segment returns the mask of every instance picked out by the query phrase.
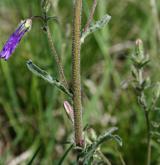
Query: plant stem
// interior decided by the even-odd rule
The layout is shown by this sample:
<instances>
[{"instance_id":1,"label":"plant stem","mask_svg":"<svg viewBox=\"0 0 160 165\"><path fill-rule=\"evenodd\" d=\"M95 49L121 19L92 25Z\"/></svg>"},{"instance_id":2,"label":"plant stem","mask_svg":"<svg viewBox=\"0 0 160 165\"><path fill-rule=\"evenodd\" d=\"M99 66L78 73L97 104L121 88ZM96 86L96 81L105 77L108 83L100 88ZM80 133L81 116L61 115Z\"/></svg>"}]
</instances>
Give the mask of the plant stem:
<instances>
[{"instance_id":1,"label":"plant stem","mask_svg":"<svg viewBox=\"0 0 160 165\"><path fill-rule=\"evenodd\" d=\"M141 106L144 112L146 123L146 125L147 129L146 127L147 131L147 158L146 165L150 165L151 159L151 137L150 130L151 132L150 127L150 121L149 117L150 109L148 109L146 104L144 100L142 99L141 99L142 101ZM144 92L141 93L141 98L145 98L144 97ZM140 72L141 74L143 73L141 72Z\"/></svg>"},{"instance_id":2,"label":"plant stem","mask_svg":"<svg viewBox=\"0 0 160 165\"><path fill-rule=\"evenodd\" d=\"M147 131L146 129L147 135L147 150L146 165L150 165L151 161L151 136L150 119L149 117L151 108L147 108L149 107L146 99L145 90L147 86L148 85L144 85L144 83L146 80L143 76L144 71L143 67L147 64L143 65L143 61L146 60L148 61L148 58L144 56L143 46L143 42L139 39L137 40L136 41L136 53L134 57L136 59L138 59L141 67L136 66L136 61L135 63L133 59L133 63L135 66L136 73L135 75L137 83L135 88L137 91L138 97L138 101L141 108L144 112L144 116L145 116ZM140 90L139 88L140 86Z\"/></svg>"},{"instance_id":3,"label":"plant stem","mask_svg":"<svg viewBox=\"0 0 160 165\"><path fill-rule=\"evenodd\" d=\"M73 99L74 117L74 122L75 140L76 146L83 147L82 127L82 113L81 94L81 85L80 66L80 37L81 31L80 33L81 27L81 16L82 4L82 0L75 0L74 5L74 11L73 22L72 41L72 81L73 95Z\"/></svg>"},{"instance_id":4,"label":"plant stem","mask_svg":"<svg viewBox=\"0 0 160 165\"><path fill-rule=\"evenodd\" d=\"M100 151L98 151L98 155L99 154L101 158L104 162L106 165L112 165L108 158L104 156L104 154Z\"/></svg>"},{"instance_id":5,"label":"plant stem","mask_svg":"<svg viewBox=\"0 0 160 165\"><path fill-rule=\"evenodd\" d=\"M93 3L90 13L88 20L83 30L83 32L87 32L86 31L90 25L93 18L94 14L97 4L97 0L94 0Z\"/></svg>"},{"instance_id":6,"label":"plant stem","mask_svg":"<svg viewBox=\"0 0 160 165\"><path fill-rule=\"evenodd\" d=\"M149 111L147 110L145 110L145 114L147 129L147 161L146 165L150 165L151 161L151 142L150 129L150 124L149 115Z\"/></svg>"},{"instance_id":7,"label":"plant stem","mask_svg":"<svg viewBox=\"0 0 160 165\"><path fill-rule=\"evenodd\" d=\"M53 41L52 38L50 30L48 26L46 26L47 33L48 41L50 45L52 53L54 56L58 69L60 77L60 81L61 80L63 85L68 89L68 84L66 80L63 67L61 62L60 57L59 57L57 52Z\"/></svg>"}]
</instances>

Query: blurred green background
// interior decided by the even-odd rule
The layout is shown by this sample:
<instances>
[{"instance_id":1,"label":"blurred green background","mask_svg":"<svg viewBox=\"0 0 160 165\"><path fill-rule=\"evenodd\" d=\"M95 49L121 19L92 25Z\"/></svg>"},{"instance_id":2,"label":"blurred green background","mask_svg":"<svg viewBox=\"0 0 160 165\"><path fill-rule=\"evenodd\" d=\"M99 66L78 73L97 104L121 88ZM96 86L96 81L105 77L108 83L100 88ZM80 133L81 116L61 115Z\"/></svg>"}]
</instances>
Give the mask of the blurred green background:
<instances>
[{"instance_id":1,"label":"blurred green background","mask_svg":"<svg viewBox=\"0 0 160 165\"><path fill-rule=\"evenodd\" d=\"M118 133L123 140L123 147L119 147L114 143L106 143L102 148L103 152L113 165L121 165L124 159L126 165L141 165L145 164L146 156L146 130L144 114L137 104L136 95L130 84L131 74L131 62L130 57L134 49L134 42L137 38L141 38L144 42L146 54L149 54L151 61L147 69L147 73L153 82L160 80L160 76L159 72L160 68L160 35L158 38L158 21L154 14L154 9L151 5L152 0L99 0L93 20L97 20L107 13L113 17L108 25L87 38L82 46L81 64L82 86L84 114L84 125L88 123L99 133L103 132L110 127L115 126L119 128ZM26 62L29 58L36 64L50 73L55 77L58 77L57 67L54 59L51 54L46 34L42 29L42 22L35 20L32 27L31 31L22 39L21 43L8 61L0 60L0 164L8 164L14 161L22 155L28 157L26 162L30 160L40 145L41 147L33 163L34 164L57 164L64 152L66 145L64 144L72 133L72 127L68 120L63 109L63 102L68 98L56 88L48 84L31 73L26 66ZM53 21L49 23L52 32L52 36L59 54L60 54L62 59L68 81L71 85L71 43L72 5L72 1L60 0L51 0L52 5L49 14L54 16L58 16L59 24ZM21 20L33 15L41 15L40 0L0 0L0 49ZM160 164L160 144L156 141L152 141L152 164L156 165ZM84 6L82 16L82 27L85 25L87 18L85 13L91 8L92 0L86 0L88 9ZM67 159L65 164L71 164L74 159L74 154L70 154ZM157 0L155 6L160 18L160 1ZM27 164L22 162L19 164Z\"/></svg>"}]
</instances>

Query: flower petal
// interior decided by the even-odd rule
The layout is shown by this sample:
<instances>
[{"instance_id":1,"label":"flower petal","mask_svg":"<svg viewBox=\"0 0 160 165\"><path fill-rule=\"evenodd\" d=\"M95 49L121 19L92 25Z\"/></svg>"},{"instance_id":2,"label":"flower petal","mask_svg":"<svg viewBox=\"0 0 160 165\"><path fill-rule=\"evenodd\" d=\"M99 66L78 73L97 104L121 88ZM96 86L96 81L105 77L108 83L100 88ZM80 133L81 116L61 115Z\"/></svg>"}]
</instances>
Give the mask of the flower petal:
<instances>
[{"instance_id":1,"label":"flower petal","mask_svg":"<svg viewBox=\"0 0 160 165\"><path fill-rule=\"evenodd\" d=\"M15 31L10 37L5 44L3 48L0 53L0 58L4 58L6 60L9 58L16 48L21 40L25 33L30 30L32 24L32 20L31 19L27 19L23 21L22 21L18 27Z\"/></svg>"}]
</instances>

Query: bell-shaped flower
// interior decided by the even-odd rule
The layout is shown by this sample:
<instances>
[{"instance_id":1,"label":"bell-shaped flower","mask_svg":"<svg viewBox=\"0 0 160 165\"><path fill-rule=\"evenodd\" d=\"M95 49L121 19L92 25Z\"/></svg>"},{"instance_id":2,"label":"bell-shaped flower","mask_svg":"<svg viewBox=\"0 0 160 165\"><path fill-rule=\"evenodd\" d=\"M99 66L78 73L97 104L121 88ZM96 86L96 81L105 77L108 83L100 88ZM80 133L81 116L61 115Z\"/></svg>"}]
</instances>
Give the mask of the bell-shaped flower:
<instances>
[{"instance_id":1,"label":"bell-shaped flower","mask_svg":"<svg viewBox=\"0 0 160 165\"><path fill-rule=\"evenodd\" d=\"M0 58L4 58L6 60L9 58L16 48L24 35L24 34L30 30L32 25L32 20L30 19L25 19L27 20L23 20L19 25L15 31L9 38L5 44L0 52Z\"/></svg>"}]
</instances>

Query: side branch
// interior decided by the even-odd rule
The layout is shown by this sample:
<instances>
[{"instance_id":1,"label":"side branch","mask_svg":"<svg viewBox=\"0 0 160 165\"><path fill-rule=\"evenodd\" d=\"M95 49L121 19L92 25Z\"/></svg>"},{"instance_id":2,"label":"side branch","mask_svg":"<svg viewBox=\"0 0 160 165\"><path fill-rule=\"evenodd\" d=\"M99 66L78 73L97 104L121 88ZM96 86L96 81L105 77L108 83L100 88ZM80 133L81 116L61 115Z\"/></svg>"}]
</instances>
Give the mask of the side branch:
<instances>
[{"instance_id":1,"label":"side branch","mask_svg":"<svg viewBox=\"0 0 160 165\"><path fill-rule=\"evenodd\" d=\"M93 3L90 13L88 20L84 28L83 27L83 32L86 32L90 25L92 21L94 14L97 4L97 0L94 0Z\"/></svg>"},{"instance_id":2,"label":"side branch","mask_svg":"<svg viewBox=\"0 0 160 165\"><path fill-rule=\"evenodd\" d=\"M51 48L52 53L54 56L58 69L60 77L60 79L66 88L68 88L68 84L66 80L63 67L59 56L58 55L56 50L55 47L54 43L52 39L50 30L48 26L46 27L48 40Z\"/></svg>"}]
</instances>

